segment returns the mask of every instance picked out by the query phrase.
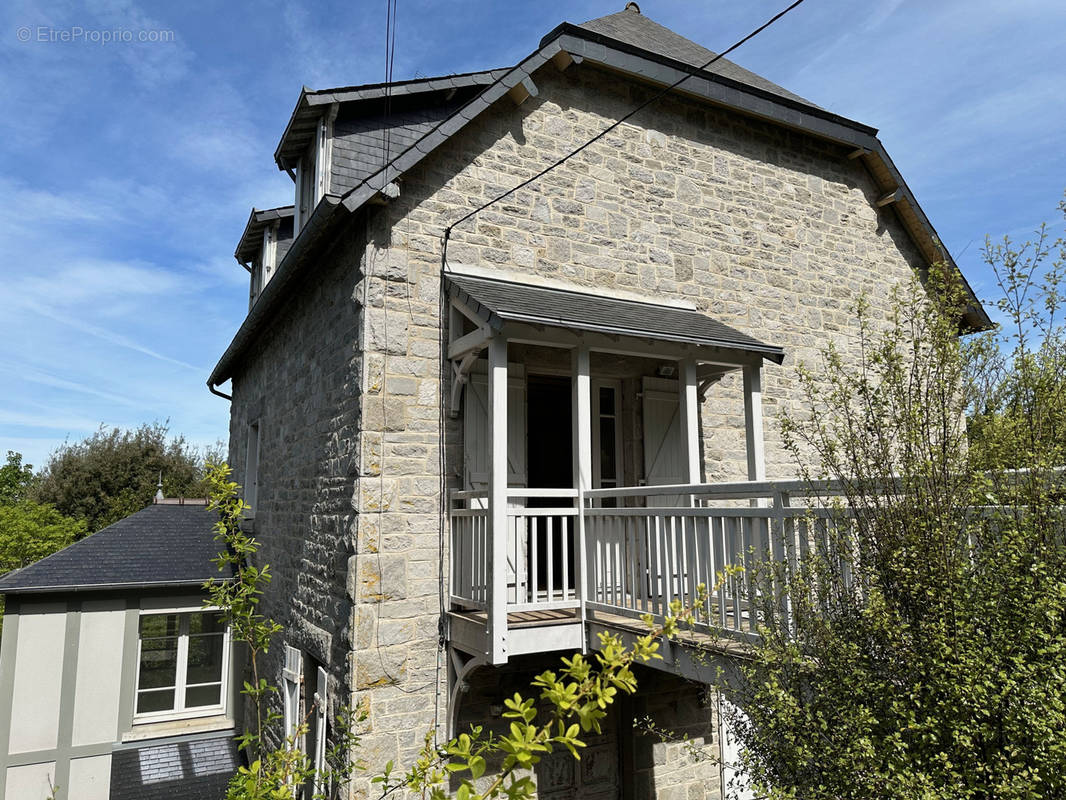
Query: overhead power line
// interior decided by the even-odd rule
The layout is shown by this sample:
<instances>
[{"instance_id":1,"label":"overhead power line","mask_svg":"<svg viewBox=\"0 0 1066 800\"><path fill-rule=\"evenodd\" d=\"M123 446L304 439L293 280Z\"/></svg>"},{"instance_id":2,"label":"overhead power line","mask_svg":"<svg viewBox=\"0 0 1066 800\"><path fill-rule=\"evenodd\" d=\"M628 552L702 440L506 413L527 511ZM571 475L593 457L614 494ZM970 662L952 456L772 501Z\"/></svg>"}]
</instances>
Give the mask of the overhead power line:
<instances>
[{"instance_id":1,"label":"overhead power line","mask_svg":"<svg viewBox=\"0 0 1066 800\"><path fill-rule=\"evenodd\" d=\"M797 0L738 41L700 66L694 67L682 77L634 108L593 137L539 172L508 190L469 212L448 226L444 231L442 261L446 262L447 245L453 229L498 202L535 182L589 147L641 111L659 100L690 78L703 71L756 36L803 3L806 0Z\"/></svg>"}]
</instances>

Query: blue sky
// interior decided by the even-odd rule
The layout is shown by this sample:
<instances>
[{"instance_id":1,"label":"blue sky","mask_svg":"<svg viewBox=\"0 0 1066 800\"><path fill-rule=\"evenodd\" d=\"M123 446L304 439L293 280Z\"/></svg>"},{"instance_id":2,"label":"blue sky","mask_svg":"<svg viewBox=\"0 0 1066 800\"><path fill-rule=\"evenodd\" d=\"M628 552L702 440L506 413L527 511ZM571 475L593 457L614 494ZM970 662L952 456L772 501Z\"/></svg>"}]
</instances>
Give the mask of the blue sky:
<instances>
[{"instance_id":1,"label":"blue sky","mask_svg":"<svg viewBox=\"0 0 1066 800\"><path fill-rule=\"evenodd\" d=\"M126 426L162 419L197 445L227 438L229 404L207 392L203 382L247 311L247 277L231 256L250 209L291 203L291 182L273 163L272 154L302 85L318 88L383 80L385 3L300 1L137 2L133 0L5 0L0 14L0 232L6 250L0 268L0 451L18 450L37 466L64 439L80 440L102 424ZM1061 51L1066 9L1061 0L809 0L731 58L831 111L873 125L946 244L978 291L992 289L979 255L985 234L1025 236L1042 220L1050 219L1066 185L1066 67ZM398 0L395 79L509 66L534 49L542 36L561 21L580 22L622 9L624 0L501 2L482 0ZM713 50L721 50L785 6L786 0L642 0L643 13ZM128 31L135 41L102 41L105 32Z\"/></svg>"}]
</instances>

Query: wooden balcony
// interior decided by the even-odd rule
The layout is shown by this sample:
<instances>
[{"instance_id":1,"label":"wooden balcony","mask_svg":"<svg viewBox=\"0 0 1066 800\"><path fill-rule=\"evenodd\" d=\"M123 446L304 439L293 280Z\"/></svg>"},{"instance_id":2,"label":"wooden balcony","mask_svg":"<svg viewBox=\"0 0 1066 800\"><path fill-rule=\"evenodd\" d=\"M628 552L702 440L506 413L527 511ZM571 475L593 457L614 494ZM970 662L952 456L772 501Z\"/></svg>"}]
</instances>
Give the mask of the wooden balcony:
<instances>
[{"instance_id":1,"label":"wooden balcony","mask_svg":"<svg viewBox=\"0 0 1066 800\"><path fill-rule=\"evenodd\" d=\"M487 492L464 491L452 493L450 553L450 617L453 645L488 663L504 663L509 656L589 647L589 625L630 627L647 613L660 620L676 599L686 606L699 605L701 584L706 590L696 631L717 640L750 641L759 621L750 579L755 562L800 560L834 522L823 498L837 492L828 483L816 498L808 498L808 483L749 481L735 483L681 485L590 490L508 490L504 529L493 531ZM552 506L524 507L521 502L550 500Z\"/></svg>"}]
</instances>

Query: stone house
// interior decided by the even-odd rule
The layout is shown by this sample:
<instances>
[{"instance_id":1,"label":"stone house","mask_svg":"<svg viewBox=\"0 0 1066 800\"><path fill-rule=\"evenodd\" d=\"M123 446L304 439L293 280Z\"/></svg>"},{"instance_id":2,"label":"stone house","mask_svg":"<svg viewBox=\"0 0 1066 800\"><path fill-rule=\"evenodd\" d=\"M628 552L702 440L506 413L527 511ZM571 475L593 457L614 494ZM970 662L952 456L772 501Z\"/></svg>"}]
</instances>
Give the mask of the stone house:
<instances>
[{"instance_id":1,"label":"stone house","mask_svg":"<svg viewBox=\"0 0 1066 800\"><path fill-rule=\"evenodd\" d=\"M831 340L854 356L852 305L862 292L884 309L890 288L949 256L871 127L833 114L722 58L705 68L713 53L646 18L632 2L623 11L579 25L561 24L516 67L398 83L302 91L274 157L295 182L293 206L252 213L236 254L252 275L249 312L209 379L210 389L231 380L230 458L253 511L248 520L276 577L265 609L287 626L272 668L294 703L300 695L298 671L327 675L331 702L363 702L369 712L360 756L371 765L410 762L431 727L443 734L474 721L498 722L501 701L564 652L595 647L598 630L632 633L634 617L686 598L771 529L771 519L733 501L780 507L795 469L782 449L777 419L801 409L795 369ZM640 732L644 717L731 757L699 666L678 647L661 670L643 670L639 696L621 703L580 764L553 755L537 773L542 797L717 797L731 776L727 767ZM723 586L708 609L720 627L740 638L751 634L751 617L738 593ZM685 78L676 88L534 182L480 208L589 141L658 92ZM975 299L965 324L981 328L989 321Z\"/></svg>"}]
</instances>

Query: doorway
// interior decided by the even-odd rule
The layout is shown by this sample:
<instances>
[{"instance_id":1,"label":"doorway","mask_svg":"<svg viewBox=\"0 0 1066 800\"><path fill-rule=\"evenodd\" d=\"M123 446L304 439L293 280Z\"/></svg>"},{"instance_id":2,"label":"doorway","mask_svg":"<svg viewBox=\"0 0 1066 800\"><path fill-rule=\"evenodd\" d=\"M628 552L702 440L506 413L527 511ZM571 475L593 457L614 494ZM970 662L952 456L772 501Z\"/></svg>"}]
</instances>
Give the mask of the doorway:
<instances>
[{"instance_id":1,"label":"doorway","mask_svg":"<svg viewBox=\"0 0 1066 800\"><path fill-rule=\"evenodd\" d=\"M571 378L564 376L529 375L527 379L527 475L529 488L573 488L572 411ZM558 501L550 498L530 498L530 507L543 507L555 505Z\"/></svg>"},{"instance_id":2,"label":"doorway","mask_svg":"<svg viewBox=\"0 0 1066 800\"><path fill-rule=\"evenodd\" d=\"M529 375L527 379L527 475L529 488L570 488L574 487L573 464L571 379L567 376ZM548 517L530 517L526 545L528 553L552 554L551 570L555 576L560 576L563 566L563 548L567 546L567 540L557 524L553 525L549 535ZM537 592L547 592L549 563L544 557L537 561L531 581ZM546 508L570 505L572 501L555 498L533 498L527 499L527 507ZM576 530L569 538L570 552L566 560L569 585L574 586ZM549 548L548 535L553 539Z\"/></svg>"}]
</instances>

